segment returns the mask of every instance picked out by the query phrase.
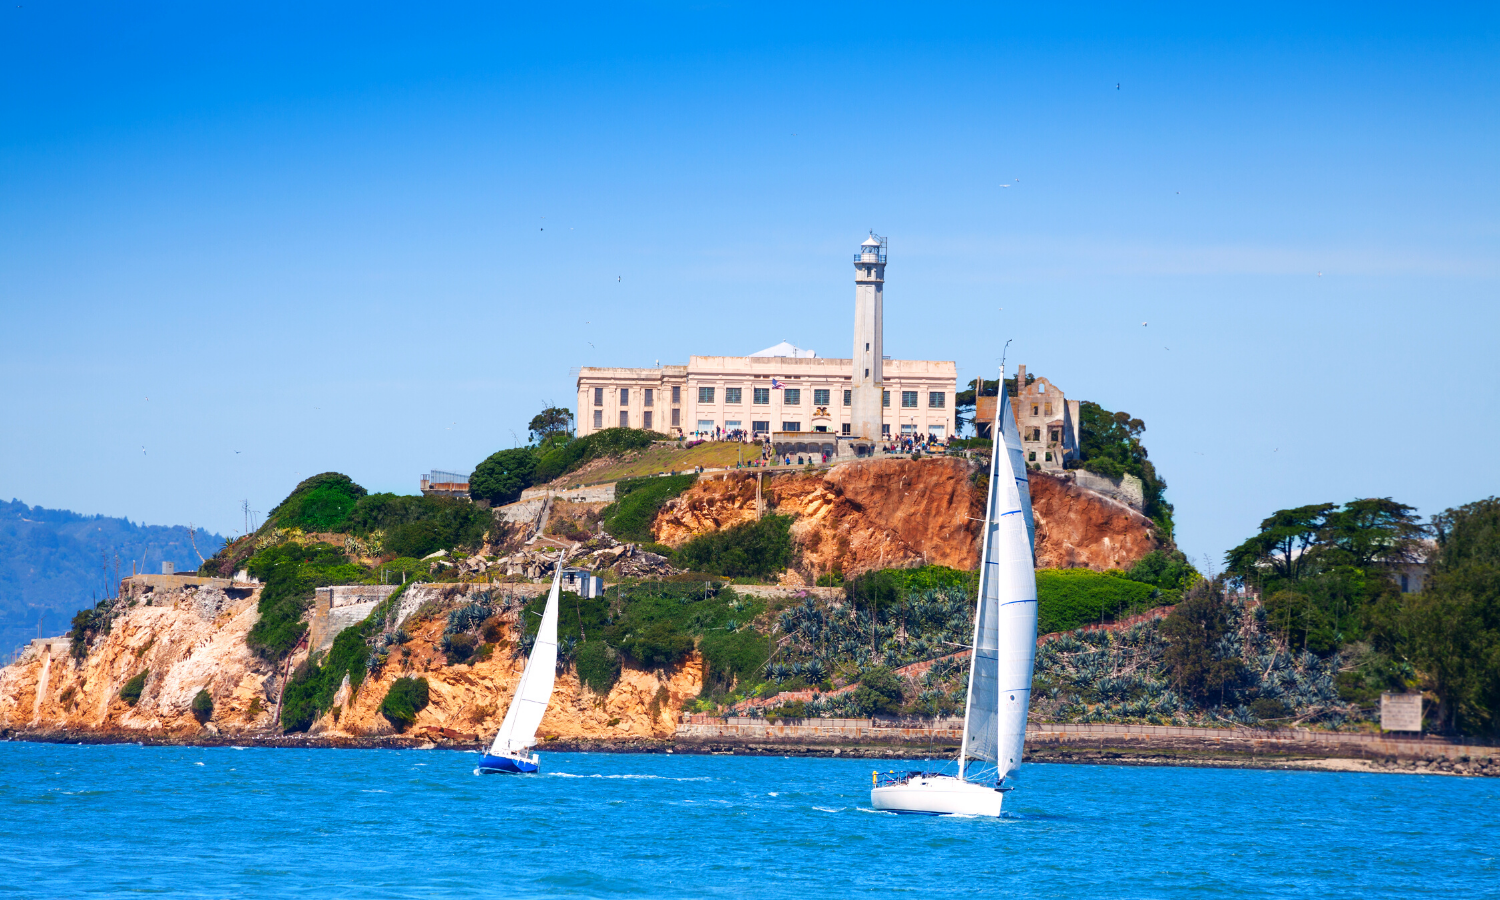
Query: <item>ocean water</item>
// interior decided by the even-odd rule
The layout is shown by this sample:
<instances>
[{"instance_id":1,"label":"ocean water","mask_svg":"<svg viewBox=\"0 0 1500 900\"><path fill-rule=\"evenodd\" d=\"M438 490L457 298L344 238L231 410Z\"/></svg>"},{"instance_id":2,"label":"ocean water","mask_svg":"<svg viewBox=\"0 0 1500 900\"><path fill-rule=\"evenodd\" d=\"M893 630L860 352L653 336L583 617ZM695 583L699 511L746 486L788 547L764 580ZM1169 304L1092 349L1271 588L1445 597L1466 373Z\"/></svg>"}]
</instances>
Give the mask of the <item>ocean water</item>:
<instances>
[{"instance_id":1,"label":"ocean water","mask_svg":"<svg viewBox=\"0 0 1500 900\"><path fill-rule=\"evenodd\" d=\"M474 776L478 755L449 751L230 749L0 743L0 897L124 896L381 898L978 896L1021 898L1500 897L1500 780L1421 776L1039 764L1027 766L1001 820L893 816L869 810L870 761L675 755L543 754L543 776Z\"/></svg>"}]
</instances>

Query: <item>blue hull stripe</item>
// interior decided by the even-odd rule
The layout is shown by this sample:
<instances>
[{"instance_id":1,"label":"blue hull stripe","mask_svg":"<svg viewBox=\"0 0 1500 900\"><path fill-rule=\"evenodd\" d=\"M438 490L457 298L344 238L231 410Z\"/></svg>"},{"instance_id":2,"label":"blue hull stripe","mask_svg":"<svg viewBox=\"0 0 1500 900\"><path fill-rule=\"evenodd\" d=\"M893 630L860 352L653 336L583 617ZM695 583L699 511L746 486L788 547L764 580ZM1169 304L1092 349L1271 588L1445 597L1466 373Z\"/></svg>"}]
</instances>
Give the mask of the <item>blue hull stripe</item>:
<instances>
[{"instance_id":1,"label":"blue hull stripe","mask_svg":"<svg viewBox=\"0 0 1500 900\"><path fill-rule=\"evenodd\" d=\"M527 774L539 772L539 766L525 760L518 760L507 757L497 757L486 754L483 758L478 768L481 774Z\"/></svg>"}]
</instances>

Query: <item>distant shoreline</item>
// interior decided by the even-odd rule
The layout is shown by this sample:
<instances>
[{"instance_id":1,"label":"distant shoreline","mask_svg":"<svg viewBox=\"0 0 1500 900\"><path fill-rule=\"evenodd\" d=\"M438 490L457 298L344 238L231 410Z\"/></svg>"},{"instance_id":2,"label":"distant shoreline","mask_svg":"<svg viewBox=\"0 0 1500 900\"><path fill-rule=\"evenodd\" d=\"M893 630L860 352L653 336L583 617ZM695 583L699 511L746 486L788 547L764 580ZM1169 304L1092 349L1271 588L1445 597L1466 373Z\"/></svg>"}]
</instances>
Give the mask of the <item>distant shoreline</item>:
<instances>
[{"instance_id":1,"label":"distant shoreline","mask_svg":"<svg viewBox=\"0 0 1500 900\"><path fill-rule=\"evenodd\" d=\"M1303 751L1259 752L1174 746L1152 746L1139 740L1128 745L1060 746L1053 744L1027 748L1025 763L1321 771L1485 777L1500 777L1500 748L1471 748L1478 753L1454 759L1441 758L1353 757ZM912 761L952 757L957 747L891 743L825 744L655 739L559 740L538 745L537 752L760 756ZM249 747L300 749L391 750L436 749L477 752L482 747L471 742L398 735L360 738L303 734L281 735L178 736L62 731L24 731L12 729L0 733L0 741L11 742L96 745L132 744L166 747ZM929 757L923 750L939 751Z\"/></svg>"}]
</instances>

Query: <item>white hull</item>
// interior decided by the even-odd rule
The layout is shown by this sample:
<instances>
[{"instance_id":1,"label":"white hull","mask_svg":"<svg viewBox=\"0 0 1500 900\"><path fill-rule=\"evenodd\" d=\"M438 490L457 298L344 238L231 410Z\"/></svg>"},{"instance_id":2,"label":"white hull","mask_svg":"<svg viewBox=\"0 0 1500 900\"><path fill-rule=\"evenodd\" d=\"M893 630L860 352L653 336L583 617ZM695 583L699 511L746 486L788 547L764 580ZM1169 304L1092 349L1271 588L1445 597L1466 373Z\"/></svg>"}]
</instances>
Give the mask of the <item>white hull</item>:
<instances>
[{"instance_id":1,"label":"white hull","mask_svg":"<svg viewBox=\"0 0 1500 900\"><path fill-rule=\"evenodd\" d=\"M916 776L903 783L874 787L871 792L871 804L877 809L901 813L935 815L961 815L998 817L1001 812L1003 793L994 788L948 776Z\"/></svg>"}]
</instances>

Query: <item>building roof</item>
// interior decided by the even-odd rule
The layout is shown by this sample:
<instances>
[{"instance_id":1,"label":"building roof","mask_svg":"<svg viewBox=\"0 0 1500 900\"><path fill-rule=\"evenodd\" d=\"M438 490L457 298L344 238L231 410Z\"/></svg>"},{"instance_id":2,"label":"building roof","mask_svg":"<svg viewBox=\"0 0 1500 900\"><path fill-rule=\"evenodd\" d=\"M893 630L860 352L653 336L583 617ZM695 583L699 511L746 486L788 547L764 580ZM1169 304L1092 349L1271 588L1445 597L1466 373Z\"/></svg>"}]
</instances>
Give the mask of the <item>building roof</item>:
<instances>
[{"instance_id":1,"label":"building roof","mask_svg":"<svg viewBox=\"0 0 1500 900\"><path fill-rule=\"evenodd\" d=\"M748 355L752 357L779 357L802 358L816 358L816 352L812 350L806 350L798 348L788 342L782 341L776 345Z\"/></svg>"},{"instance_id":2,"label":"building roof","mask_svg":"<svg viewBox=\"0 0 1500 900\"><path fill-rule=\"evenodd\" d=\"M864 247L876 247L880 246L880 241L872 234L860 245Z\"/></svg>"}]
</instances>

